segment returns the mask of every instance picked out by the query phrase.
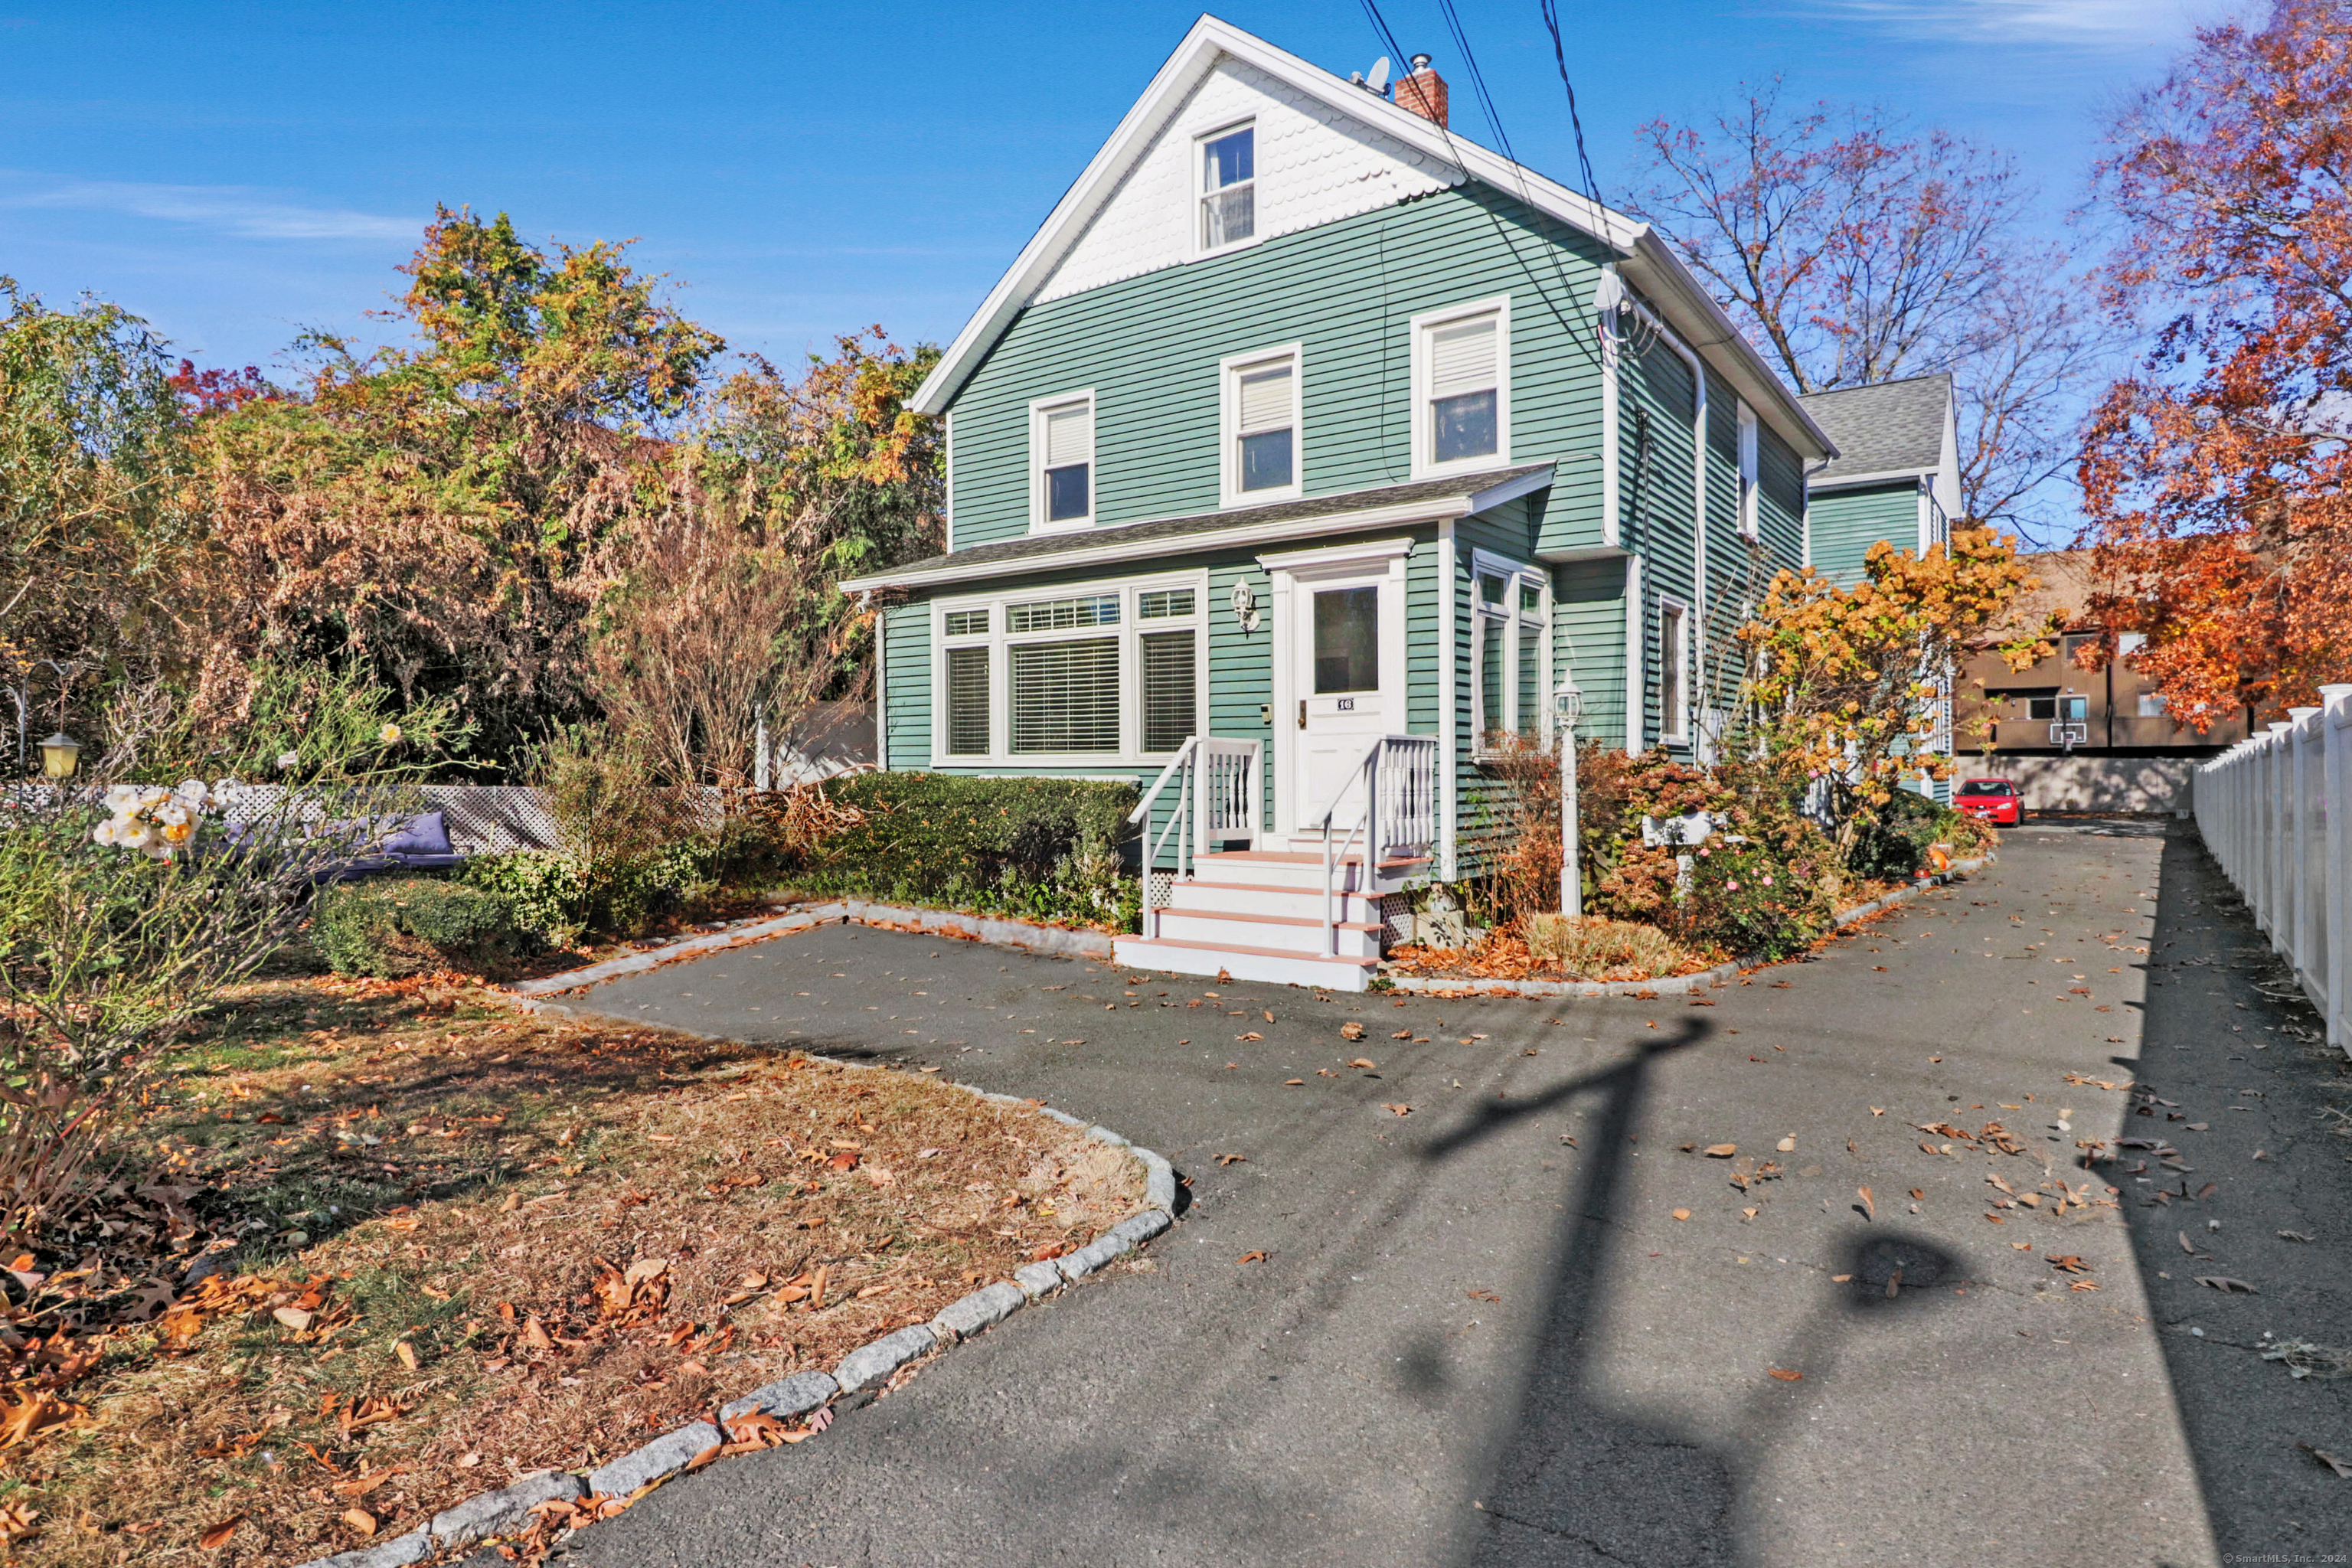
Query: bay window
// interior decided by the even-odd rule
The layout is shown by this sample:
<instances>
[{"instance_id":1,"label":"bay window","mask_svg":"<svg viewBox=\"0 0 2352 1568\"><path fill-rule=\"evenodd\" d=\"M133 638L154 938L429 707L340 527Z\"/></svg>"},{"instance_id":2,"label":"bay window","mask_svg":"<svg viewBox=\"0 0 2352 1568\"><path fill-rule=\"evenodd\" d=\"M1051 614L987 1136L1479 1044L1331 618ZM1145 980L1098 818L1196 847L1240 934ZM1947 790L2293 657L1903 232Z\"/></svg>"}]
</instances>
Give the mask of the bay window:
<instances>
[{"instance_id":1,"label":"bay window","mask_svg":"<svg viewBox=\"0 0 2352 1568\"><path fill-rule=\"evenodd\" d=\"M1487 755L1501 752L1513 735L1540 743L1548 723L1549 616L1546 577L1541 569L1476 552L1473 555L1472 624L1475 754Z\"/></svg>"}]
</instances>

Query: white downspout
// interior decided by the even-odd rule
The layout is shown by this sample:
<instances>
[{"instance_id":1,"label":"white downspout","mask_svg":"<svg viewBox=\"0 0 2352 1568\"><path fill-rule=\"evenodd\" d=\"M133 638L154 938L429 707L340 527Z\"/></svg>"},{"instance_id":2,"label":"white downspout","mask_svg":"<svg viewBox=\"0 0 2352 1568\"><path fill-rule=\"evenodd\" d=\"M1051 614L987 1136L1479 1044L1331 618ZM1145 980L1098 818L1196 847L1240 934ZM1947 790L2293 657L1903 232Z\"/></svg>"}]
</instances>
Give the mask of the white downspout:
<instances>
[{"instance_id":1,"label":"white downspout","mask_svg":"<svg viewBox=\"0 0 2352 1568\"><path fill-rule=\"evenodd\" d=\"M1447 883L1458 879L1458 811L1456 674L1456 545L1453 518L1439 521L1436 565L1439 576L1440 646L1440 742L1439 831L1442 842L1439 879Z\"/></svg>"},{"instance_id":2,"label":"white downspout","mask_svg":"<svg viewBox=\"0 0 2352 1568\"><path fill-rule=\"evenodd\" d=\"M1629 754L1639 754L1644 750L1645 733L1643 701L1645 691L1643 616L1641 557L1630 554L1625 557L1626 717L1625 749Z\"/></svg>"}]
</instances>

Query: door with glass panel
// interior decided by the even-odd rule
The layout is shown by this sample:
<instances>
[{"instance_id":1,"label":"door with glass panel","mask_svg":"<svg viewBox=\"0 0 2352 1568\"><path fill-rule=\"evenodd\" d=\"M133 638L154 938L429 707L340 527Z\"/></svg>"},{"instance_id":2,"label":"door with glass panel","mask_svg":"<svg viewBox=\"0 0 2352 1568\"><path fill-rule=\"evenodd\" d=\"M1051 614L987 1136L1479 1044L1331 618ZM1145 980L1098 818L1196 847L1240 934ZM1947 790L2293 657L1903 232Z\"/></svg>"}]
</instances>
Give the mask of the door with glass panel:
<instances>
[{"instance_id":1,"label":"door with glass panel","mask_svg":"<svg viewBox=\"0 0 2352 1568\"><path fill-rule=\"evenodd\" d=\"M1389 596L1400 592L1384 565L1356 574L1300 578L1292 591L1292 673L1294 742L1294 819L1304 831L1345 785L1346 791L1335 827L1352 822L1362 806L1361 784L1354 772L1369 746L1402 719L1402 669L1387 669L1381 631Z\"/></svg>"}]
</instances>

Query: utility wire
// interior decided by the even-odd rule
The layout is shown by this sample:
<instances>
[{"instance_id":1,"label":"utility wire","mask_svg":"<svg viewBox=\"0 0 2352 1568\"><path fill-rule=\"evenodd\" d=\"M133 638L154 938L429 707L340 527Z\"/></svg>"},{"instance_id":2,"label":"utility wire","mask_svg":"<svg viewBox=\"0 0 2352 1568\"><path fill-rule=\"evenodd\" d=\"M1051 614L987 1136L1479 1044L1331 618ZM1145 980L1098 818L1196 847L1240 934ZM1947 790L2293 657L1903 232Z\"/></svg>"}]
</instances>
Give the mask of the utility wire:
<instances>
[{"instance_id":1,"label":"utility wire","mask_svg":"<svg viewBox=\"0 0 2352 1568\"><path fill-rule=\"evenodd\" d=\"M1541 12L1554 45L1556 66L1566 92L1580 166L1584 178L1585 195L1597 205L1605 206L1588 153L1572 82L1565 64L1564 50L1557 7L1557 0L1539 0Z\"/></svg>"}]
</instances>

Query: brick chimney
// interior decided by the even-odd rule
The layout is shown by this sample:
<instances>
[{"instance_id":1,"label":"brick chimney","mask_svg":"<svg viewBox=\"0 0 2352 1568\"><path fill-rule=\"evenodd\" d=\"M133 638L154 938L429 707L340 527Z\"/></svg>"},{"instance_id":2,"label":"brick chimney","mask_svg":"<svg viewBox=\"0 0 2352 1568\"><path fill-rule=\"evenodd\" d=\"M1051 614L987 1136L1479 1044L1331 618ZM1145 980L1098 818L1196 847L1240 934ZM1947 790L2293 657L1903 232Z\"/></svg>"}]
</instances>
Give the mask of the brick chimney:
<instances>
[{"instance_id":1,"label":"brick chimney","mask_svg":"<svg viewBox=\"0 0 2352 1568\"><path fill-rule=\"evenodd\" d=\"M1448 125L1448 94L1446 83L1431 67L1431 57L1424 53L1412 57L1412 71L1395 84L1393 100L1397 105L1431 121L1443 129Z\"/></svg>"}]
</instances>

